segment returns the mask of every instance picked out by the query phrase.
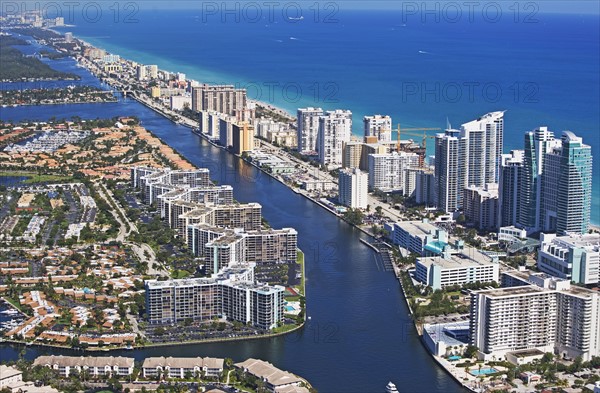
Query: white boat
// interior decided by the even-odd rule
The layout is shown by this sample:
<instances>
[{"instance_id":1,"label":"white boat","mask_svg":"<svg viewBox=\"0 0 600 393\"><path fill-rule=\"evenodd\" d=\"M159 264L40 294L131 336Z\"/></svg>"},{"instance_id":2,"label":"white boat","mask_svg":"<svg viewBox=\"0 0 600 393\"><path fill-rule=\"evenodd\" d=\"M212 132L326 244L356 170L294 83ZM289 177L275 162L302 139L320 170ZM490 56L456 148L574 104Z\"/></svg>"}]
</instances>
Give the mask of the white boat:
<instances>
[{"instance_id":1,"label":"white boat","mask_svg":"<svg viewBox=\"0 0 600 393\"><path fill-rule=\"evenodd\" d=\"M398 391L395 384L390 381L386 386L386 393L398 393Z\"/></svg>"}]
</instances>

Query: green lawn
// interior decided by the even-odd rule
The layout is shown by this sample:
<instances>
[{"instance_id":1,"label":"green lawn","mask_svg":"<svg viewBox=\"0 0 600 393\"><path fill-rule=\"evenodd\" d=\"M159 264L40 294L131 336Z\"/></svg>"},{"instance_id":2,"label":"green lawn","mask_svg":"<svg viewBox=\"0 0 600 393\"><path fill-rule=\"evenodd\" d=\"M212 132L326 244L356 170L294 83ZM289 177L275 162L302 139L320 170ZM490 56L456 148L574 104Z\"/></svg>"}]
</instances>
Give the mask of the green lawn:
<instances>
[{"instance_id":1,"label":"green lawn","mask_svg":"<svg viewBox=\"0 0 600 393\"><path fill-rule=\"evenodd\" d=\"M272 330L273 333L282 333L287 332L299 326L297 325L282 325L284 326L280 326L273 329Z\"/></svg>"},{"instance_id":2,"label":"green lawn","mask_svg":"<svg viewBox=\"0 0 600 393\"><path fill-rule=\"evenodd\" d=\"M190 274L188 271L182 270L176 270L171 273L171 277L174 279L181 279L186 278L191 275Z\"/></svg>"},{"instance_id":3,"label":"green lawn","mask_svg":"<svg viewBox=\"0 0 600 393\"><path fill-rule=\"evenodd\" d=\"M11 298L7 296L4 296L4 299L8 302L14 307L22 312L23 312L23 309L21 307L20 303Z\"/></svg>"},{"instance_id":4,"label":"green lawn","mask_svg":"<svg viewBox=\"0 0 600 393\"><path fill-rule=\"evenodd\" d=\"M0 171L0 177L25 177L29 178L23 181L24 184L30 184L42 182L67 182L72 180L72 177L68 176L53 175L47 174L39 174L34 172L20 171Z\"/></svg>"},{"instance_id":5,"label":"green lawn","mask_svg":"<svg viewBox=\"0 0 600 393\"><path fill-rule=\"evenodd\" d=\"M298 249L297 254L297 263L300 264L301 276L301 277L300 285L298 291L303 297L305 294L305 274L304 257L304 253Z\"/></svg>"}]
</instances>

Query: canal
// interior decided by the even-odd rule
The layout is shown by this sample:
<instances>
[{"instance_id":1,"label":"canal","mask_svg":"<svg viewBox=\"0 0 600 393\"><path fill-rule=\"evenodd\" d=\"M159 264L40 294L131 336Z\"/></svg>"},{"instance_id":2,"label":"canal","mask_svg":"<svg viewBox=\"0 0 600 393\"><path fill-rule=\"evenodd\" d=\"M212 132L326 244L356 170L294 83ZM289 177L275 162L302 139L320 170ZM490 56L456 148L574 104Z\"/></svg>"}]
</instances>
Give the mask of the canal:
<instances>
[{"instance_id":1,"label":"canal","mask_svg":"<svg viewBox=\"0 0 600 393\"><path fill-rule=\"evenodd\" d=\"M392 273L384 271L373 252L358 240L365 235L226 151L212 146L186 128L175 124L133 100L123 99L117 103L64 105L29 107L0 108L0 119L16 121L27 119L44 121L52 117L68 119L72 116L95 119L117 116L137 116L145 127L176 149L197 166L209 168L213 179L233 186L235 198L243 202L259 202L263 207L263 214L273 228L292 227L298 231L299 246L306 254L306 298L308 321L304 329L283 337L235 342L152 348L110 352L105 355L134 356L138 361L149 356L207 356L230 357L237 361L252 357L267 360L279 367L305 377L321 392L383 392L388 380L395 382L401 392L463 392L462 388L438 366L423 347L411 321L399 284ZM31 359L43 354L82 354L77 352L36 347L18 347L0 344L1 360L15 360L23 349L25 357Z\"/></svg>"}]
</instances>

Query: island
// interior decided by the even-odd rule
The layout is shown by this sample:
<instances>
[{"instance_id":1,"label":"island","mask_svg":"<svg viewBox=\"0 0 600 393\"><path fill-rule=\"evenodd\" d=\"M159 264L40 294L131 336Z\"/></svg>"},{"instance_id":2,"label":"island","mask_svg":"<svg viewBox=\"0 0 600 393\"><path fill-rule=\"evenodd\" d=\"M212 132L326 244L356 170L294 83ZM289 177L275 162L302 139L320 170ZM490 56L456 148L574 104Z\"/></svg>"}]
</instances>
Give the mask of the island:
<instances>
[{"instance_id":1,"label":"island","mask_svg":"<svg viewBox=\"0 0 600 393\"><path fill-rule=\"evenodd\" d=\"M24 80L77 80L81 78L78 75L57 71L33 56L26 56L20 51L12 46L17 45L29 45L26 41L3 33L0 36L0 50L3 54L0 58L0 81L7 82L12 82Z\"/></svg>"}]
</instances>

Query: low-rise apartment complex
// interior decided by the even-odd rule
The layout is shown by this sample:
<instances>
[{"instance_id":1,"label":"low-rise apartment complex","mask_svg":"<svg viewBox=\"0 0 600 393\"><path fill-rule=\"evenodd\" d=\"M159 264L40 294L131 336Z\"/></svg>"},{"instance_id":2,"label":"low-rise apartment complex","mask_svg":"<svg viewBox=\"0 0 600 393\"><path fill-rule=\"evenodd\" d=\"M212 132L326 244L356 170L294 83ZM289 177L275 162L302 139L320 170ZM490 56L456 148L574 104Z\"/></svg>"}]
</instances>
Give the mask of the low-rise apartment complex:
<instances>
[{"instance_id":1,"label":"low-rise apartment complex","mask_svg":"<svg viewBox=\"0 0 600 393\"><path fill-rule=\"evenodd\" d=\"M439 253L435 251L448 243L448 237L447 232L430 223L426 218L421 221L404 221L395 223L392 225L386 225L386 229L390 232L390 238L394 244L422 256L437 254Z\"/></svg>"},{"instance_id":2,"label":"low-rise apartment complex","mask_svg":"<svg viewBox=\"0 0 600 393\"><path fill-rule=\"evenodd\" d=\"M435 290L448 286L479 282L483 283L499 281L499 265L490 257L473 248L468 247L455 249L447 245L440 256L424 257L418 258L416 262L415 277L417 280L431 287Z\"/></svg>"},{"instance_id":3,"label":"low-rise apartment complex","mask_svg":"<svg viewBox=\"0 0 600 393\"><path fill-rule=\"evenodd\" d=\"M184 378L188 375L214 378L218 378L222 376L224 365L224 359L219 358L201 357L186 358L182 357L150 357L144 359L142 366L142 373L145 378L157 377L180 378Z\"/></svg>"},{"instance_id":4,"label":"low-rise apartment complex","mask_svg":"<svg viewBox=\"0 0 600 393\"><path fill-rule=\"evenodd\" d=\"M134 358L120 357L100 357L90 356L86 357L66 356L59 355L59 356L52 355L50 356L40 356L34 360L34 366L38 365L48 367L59 372L62 377L68 377L74 373L80 373L84 371L88 372L91 376L109 375L122 376L128 376L133 374L134 364Z\"/></svg>"}]
</instances>

